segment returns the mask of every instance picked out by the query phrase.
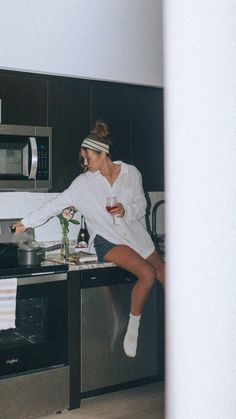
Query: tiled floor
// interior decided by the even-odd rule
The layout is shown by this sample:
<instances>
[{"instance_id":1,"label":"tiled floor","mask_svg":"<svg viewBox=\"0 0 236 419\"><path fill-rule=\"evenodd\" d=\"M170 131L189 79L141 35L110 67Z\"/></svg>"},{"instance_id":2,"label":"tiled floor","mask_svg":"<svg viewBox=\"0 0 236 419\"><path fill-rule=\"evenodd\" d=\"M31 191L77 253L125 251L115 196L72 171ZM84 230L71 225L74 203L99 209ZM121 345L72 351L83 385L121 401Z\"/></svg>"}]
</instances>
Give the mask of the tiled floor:
<instances>
[{"instance_id":1,"label":"tiled floor","mask_svg":"<svg viewBox=\"0 0 236 419\"><path fill-rule=\"evenodd\" d=\"M164 384L160 382L121 391L107 394L82 400L80 409L72 410L61 414L57 414L43 417L42 419L164 419Z\"/></svg>"}]
</instances>

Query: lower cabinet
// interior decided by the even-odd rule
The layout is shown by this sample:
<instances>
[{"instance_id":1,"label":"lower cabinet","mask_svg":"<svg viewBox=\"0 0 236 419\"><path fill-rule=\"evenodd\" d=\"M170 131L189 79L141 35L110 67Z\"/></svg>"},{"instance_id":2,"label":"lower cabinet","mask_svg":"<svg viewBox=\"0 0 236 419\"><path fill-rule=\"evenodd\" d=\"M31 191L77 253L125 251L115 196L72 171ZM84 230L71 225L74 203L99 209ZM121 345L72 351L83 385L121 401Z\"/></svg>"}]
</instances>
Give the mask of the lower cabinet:
<instances>
[{"instance_id":1,"label":"lower cabinet","mask_svg":"<svg viewBox=\"0 0 236 419\"><path fill-rule=\"evenodd\" d=\"M78 407L81 398L157 381L164 379L164 305L162 288L157 282L153 288L150 297L143 312L141 320L137 354L135 358L130 358L125 355L123 348L123 343L130 311L130 301L132 288L136 279L133 275L119 268L112 268L82 270L73 275L72 281L77 288L73 294L73 300L77 293L77 307L80 306L80 323L76 326L80 333L76 337L72 336L73 344L70 351L75 368L70 362L71 373L73 377L71 381L71 408ZM81 289L78 289L78 283ZM77 277L77 285L75 283Z\"/></svg>"},{"instance_id":2,"label":"lower cabinet","mask_svg":"<svg viewBox=\"0 0 236 419\"><path fill-rule=\"evenodd\" d=\"M80 407L81 393L81 381L80 372L81 368L80 357L80 317L80 276L79 271L73 271L68 273L68 363L70 367L70 392L69 403L70 409L75 409Z\"/></svg>"}]
</instances>

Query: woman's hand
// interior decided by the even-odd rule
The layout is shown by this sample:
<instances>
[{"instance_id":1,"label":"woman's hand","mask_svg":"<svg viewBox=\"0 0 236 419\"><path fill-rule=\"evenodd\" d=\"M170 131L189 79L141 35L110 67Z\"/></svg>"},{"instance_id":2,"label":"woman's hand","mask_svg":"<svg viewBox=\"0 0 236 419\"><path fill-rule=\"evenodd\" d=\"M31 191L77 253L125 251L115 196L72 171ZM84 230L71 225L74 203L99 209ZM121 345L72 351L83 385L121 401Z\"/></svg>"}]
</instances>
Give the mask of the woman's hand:
<instances>
[{"instance_id":1,"label":"woman's hand","mask_svg":"<svg viewBox=\"0 0 236 419\"><path fill-rule=\"evenodd\" d=\"M26 228L20 221L12 225L11 226L10 228L12 232L17 234L24 233L26 230Z\"/></svg>"},{"instance_id":2,"label":"woman's hand","mask_svg":"<svg viewBox=\"0 0 236 419\"><path fill-rule=\"evenodd\" d=\"M123 206L119 201L117 205L117 206L113 208L110 212L110 214L111 214L120 218L122 218L124 216L125 212L125 210Z\"/></svg>"}]
</instances>

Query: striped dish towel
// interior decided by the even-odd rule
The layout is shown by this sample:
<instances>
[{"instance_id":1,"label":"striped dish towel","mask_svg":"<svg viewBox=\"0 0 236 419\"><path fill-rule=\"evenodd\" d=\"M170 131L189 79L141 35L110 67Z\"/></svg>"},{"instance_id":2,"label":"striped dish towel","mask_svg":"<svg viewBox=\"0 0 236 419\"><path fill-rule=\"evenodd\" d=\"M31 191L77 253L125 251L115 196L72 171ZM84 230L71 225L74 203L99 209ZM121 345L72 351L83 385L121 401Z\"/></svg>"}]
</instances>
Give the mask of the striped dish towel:
<instances>
[{"instance_id":1,"label":"striped dish towel","mask_svg":"<svg viewBox=\"0 0 236 419\"><path fill-rule=\"evenodd\" d=\"M11 328L15 328L15 320L16 302L17 282L17 278L11 278L7 279L0 279L0 330L5 330Z\"/></svg>"}]
</instances>

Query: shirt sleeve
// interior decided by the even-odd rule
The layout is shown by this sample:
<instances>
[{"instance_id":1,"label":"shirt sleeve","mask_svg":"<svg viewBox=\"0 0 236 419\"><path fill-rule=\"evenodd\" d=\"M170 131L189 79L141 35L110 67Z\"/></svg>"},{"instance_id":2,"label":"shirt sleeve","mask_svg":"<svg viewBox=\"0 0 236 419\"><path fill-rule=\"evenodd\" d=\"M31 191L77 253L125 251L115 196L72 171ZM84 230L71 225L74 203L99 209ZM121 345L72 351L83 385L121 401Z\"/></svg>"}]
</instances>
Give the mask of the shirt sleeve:
<instances>
[{"instance_id":1,"label":"shirt sleeve","mask_svg":"<svg viewBox=\"0 0 236 419\"><path fill-rule=\"evenodd\" d=\"M144 193L142 183L142 178L140 172L133 165L134 171L132 178L132 201L128 203L123 203L123 204L125 211L124 219L127 221L133 221L142 219L145 215L146 213L147 204Z\"/></svg>"},{"instance_id":2,"label":"shirt sleeve","mask_svg":"<svg viewBox=\"0 0 236 419\"><path fill-rule=\"evenodd\" d=\"M24 217L21 221L23 225L27 228L31 227L33 228L41 225L48 221L51 218L59 214L66 208L70 206L74 206L78 210L75 200L76 193L76 188L78 188L78 178L72 182L68 189L61 193L56 197L50 200L39 207L35 210Z\"/></svg>"}]
</instances>

